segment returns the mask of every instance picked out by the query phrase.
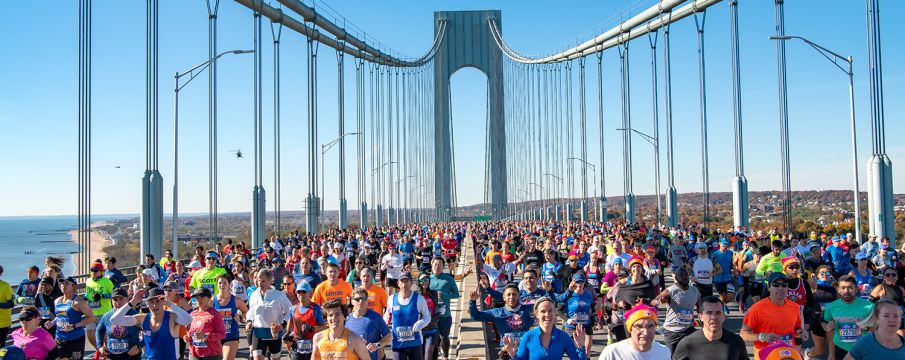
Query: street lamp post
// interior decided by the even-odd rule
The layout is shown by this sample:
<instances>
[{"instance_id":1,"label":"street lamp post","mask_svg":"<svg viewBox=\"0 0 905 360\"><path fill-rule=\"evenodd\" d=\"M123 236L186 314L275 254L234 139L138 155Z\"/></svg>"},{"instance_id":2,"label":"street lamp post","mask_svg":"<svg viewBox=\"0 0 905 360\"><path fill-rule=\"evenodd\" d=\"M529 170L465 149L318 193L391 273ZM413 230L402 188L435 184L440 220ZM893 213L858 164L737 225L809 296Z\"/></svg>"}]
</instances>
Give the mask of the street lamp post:
<instances>
[{"instance_id":1,"label":"street lamp post","mask_svg":"<svg viewBox=\"0 0 905 360\"><path fill-rule=\"evenodd\" d=\"M174 257L178 257L178 160L178 144L179 114L179 92L206 69L215 61L221 57L228 54L243 54L254 53L254 50L234 50L224 52L182 73L177 72L174 77L174 166L172 202L172 252ZM180 79L188 74L189 79L180 85Z\"/></svg>"},{"instance_id":2,"label":"street lamp post","mask_svg":"<svg viewBox=\"0 0 905 360\"><path fill-rule=\"evenodd\" d=\"M360 132L350 132L342 135L326 143L321 145L321 203L320 201L321 209L320 214L322 217L324 213L325 193L325 172L324 163L325 154L336 144L347 136L360 134ZM346 225L346 215L345 192L344 190L345 180L344 176L345 170L343 166L344 162L340 161L339 174L339 195L340 199L339 220L339 229L345 229Z\"/></svg>"},{"instance_id":3,"label":"street lamp post","mask_svg":"<svg viewBox=\"0 0 905 360\"><path fill-rule=\"evenodd\" d=\"M661 208L662 210L660 187L660 170L658 161L655 161L655 181L657 203L656 216L658 225L661 225ZM642 137L646 141L653 146L655 156L655 160L658 158L659 150L659 141L658 137L651 136L632 128L617 128L618 131L624 131L628 130Z\"/></svg>"},{"instance_id":4,"label":"street lamp post","mask_svg":"<svg viewBox=\"0 0 905 360\"><path fill-rule=\"evenodd\" d=\"M538 187L541 191L541 195L545 191L544 187L538 184L533 182L529 182L528 185L532 185ZM546 209L546 203L544 199L540 199L541 201L541 207L542 209Z\"/></svg>"},{"instance_id":5,"label":"street lamp post","mask_svg":"<svg viewBox=\"0 0 905 360\"><path fill-rule=\"evenodd\" d=\"M398 205L397 212L401 213L402 216L399 214L396 215L396 219L397 223L403 223L407 220L407 216L405 214L407 210L408 204L402 204L401 201ZM397 196L402 193L399 188L399 184L404 181L407 185L407 179L417 177L414 175L410 175L405 177L404 177L395 181L396 190Z\"/></svg>"},{"instance_id":6,"label":"street lamp post","mask_svg":"<svg viewBox=\"0 0 905 360\"><path fill-rule=\"evenodd\" d=\"M799 36L774 36L769 39L783 41L793 39L797 39L802 41L809 45L831 62L848 76L849 87L850 117L852 148L852 168L854 188L853 192L854 208L855 236L860 244L863 240L861 232L860 199L860 191L857 162L856 117L855 119L853 82L853 56L844 57L828 49ZM839 61L845 62L847 67L840 66Z\"/></svg>"}]
</instances>

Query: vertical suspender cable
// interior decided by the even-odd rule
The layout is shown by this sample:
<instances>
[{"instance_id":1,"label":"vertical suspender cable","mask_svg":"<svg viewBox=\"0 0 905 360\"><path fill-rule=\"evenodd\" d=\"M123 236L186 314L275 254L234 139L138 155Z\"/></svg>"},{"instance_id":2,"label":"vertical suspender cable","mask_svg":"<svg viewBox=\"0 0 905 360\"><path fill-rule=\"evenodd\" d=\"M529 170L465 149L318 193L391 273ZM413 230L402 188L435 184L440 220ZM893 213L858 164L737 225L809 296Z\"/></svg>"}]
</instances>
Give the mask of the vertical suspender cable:
<instances>
[{"instance_id":1,"label":"vertical suspender cable","mask_svg":"<svg viewBox=\"0 0 905 360\"><path fill-rule=\"evenodd\" d=\"M700 113L702 174L703 192L703 221L704 227L708 227L709 221L709 208L710 204L709 193L709 161L707 129L706 77L704 39L704 28L706 17L706 10L694 14L695 23L697 31L698 47L698 72L700 103Z\"/></svg>"},{"instance_id":2,"label":"vertical suspender cable","mask_svg":"<svg viewBox=\"0 0 905 360\"><path fill-rule=\"evenodd\" d=\"M255 183L252 196L252 211L251 242L253 247L260 247L266 236L266 193L263 184L263 95L262 48L262 21L260 11L256 10L253 14L254 40L254 63L253 67L254 91L254 173ZM278 232L273 234L279 236Z\"/></svg>"},{"instance_id":3,"label":"vertical suspender cable","mask_svg":"<svg viewBox=\"0 0 905 360\"><path fill-rule=\"evenodd\" d=\"M337 60L337 79L338 83L337 87L338 97L338 130L339 141L338 145L339 159L338 163L339 171L339 228L343 230L347 228L345 186L345 122L344 99L344 53L341 49L336 52Z\"/></svg>"},{"instance_id":4,"label":"vertical suspender cable","mask_svg":"<svg viewBox=\"0 0 905 360\"><path fill-rule=\"evenodd\" d=\"M602 63L603 51L597 51L597 73L598 101L599 140L599 146L600 158L599 162L600 174L600 199L598 203L599 209L599 221L604 224L607 220L607 209L608 201L606 196L605 177L606 172L605 159L604 120L603 86L602 77L603 79Z\"/></svg>"},{"instance_id":5,"label":"vertical suspender cable","mask_svg":"<svg viewBox=\"0 0 905 360\"><path fill-rule=\"evenodd\" d=\"M570 61L565 63L565 80L566 92L565 90L567 129L567 133L568 151L567 158L571 158L575 157L574 150L574 122L572 108L572 62ZM574 167L571 161L567 161L566 164L568 170L567 175L567 194L568 200L566 217L566 221L571 221L573 215L572 208L575 195L574 188Z\"/></svg>"},{"instance_id":6,"label":"vertical suspender cable","mask_svg":"<svg viewBox=\"0 0 905 360\"><path fill-rule=\"evenodd\" d=\"M674 180L674 163L673 140L672 106L671 89L671 75L670 36L670 27L669 22L663 27L664 75L665 113L667 144L666 154L667 156L667 174L668 182L666 212L667 226L674 227L678 224L677 204L678 198ZM672 17L671 13L667 16Z\"/></svg>"},{"instance_id":7,"label":"vertical suspender cable","mask_svg":"<svg viewBox=\"0 0 905 360\"><path fill-rule=\"evenodd\" d=\"M586 121L587 116L586 111L585 86L585 56L579 59L579 113L580 135L581 169L581 191L580 219L582 222L587 221L587 204L588 192L587 169L588 167L586 134L587 130Z\"/></svg>"},{"instance_id":8,"label":"vertical suspender cable","mask_svg":"<svg viewBox=\"0 0 905 360\"><path fill-rule=\"evenodd\" d=\"M281 147L280 142L281 138L280 129L280 48L280 41L283 24L271 21L271 28L274 52L273 57L274 65L274 87L273 91L274 105L274 198L274 203L275 225L274 231L275 235L279 235L281 231Z\"/></svg>"},{"instance_id":9,"label":"vertical suspender cable","mask_svg":"<svg viewBox=\"0 0 905 360\"><path fill-rule=\"evenodd\" d=\"M364 61L360 58L355 60L356 82L356 131L358 134L356 141L356 162L357 202L359 205L359 228L363 230L367 225L366 207L365 206L366 199L364 169L366 168L364 154L365 131L364 124Z\"/></svg>"},{"instance_id":10,"label":"vertical suspender cable","mask_svg":"<svg viewBox=\"0 0 905 360\"><path fill-rule=\"evenodd\" d=\"M317 195L317 133L318 129L317 118L317 52L319 43L309 38L307 42L308 68L307 66L308 80L308 129L309 135L308 139L309 153L308 163L309 179L309 193L307 198L306 215L306 231L311 234L317 234L318 230L319 206L319 200Z\"/></svg>"},{"instance_id":11,"label":"vertical suspender cable","mask_svg":"<svg viewBox=\"0 0 905 360\"><path fill-rule=\"evenodd\" d=\"M659 140L659 121L658 98L657 73L656 54L656 50L658 31L647 33L651 50L652 96L652 116L653 122L652 143L654 151L654 171L655 183L656 205L656 221L657 225L662 225L662 202L660 180L660 163Z\"/></svg>"},{"instance_id":12,"label":"vertical suspender cable","mask_svg":"<svg viewBox=\"0 0 905 360\"><path fill-rule=\"evenodd\" d=\"M91 176L91 78L91 17L92 7L91 0L80 0L79 5L79 110L78 168L78 186L79 190L78 203L78 233L77 237L78 251L76 271L86 270L90 257L90 248ZM148 166L152 166L149 153Z\"/></svg>"},{"instance_id":13,"label":"vertical suspender cable","mask_svg":"<svg viewBox=\"0 0 905 360\"><path fill-rule=\"evenodd\" d=\"M217 62L216 58L217 52L217 16L219 5L219 0L206 0L209 26L209 59L212 59L209 70L209 150L209 237L211 243L218 239L218 224L217 222L218 214L217 193L218 195L217 182L217 162L218 158L217 141Z\"/></svg>"},{"instance_id":14,"label":"vertical suspender cable","mask_svg":"<svg viewBox=\"0 0 905 360\"><path fill-rule=\"evenodd\" d=\"M779 104L780 109L779 113L781 154L780 155L782 175L783 200L782 202L784 231L790 234L792 230L790 176L788 114L786 63L785 40L778 40L777 45L778 86ZM785 35L784 26L784 0L775 0L775 14L777 37L782 37Z\"/></svg>"}]
</instances>

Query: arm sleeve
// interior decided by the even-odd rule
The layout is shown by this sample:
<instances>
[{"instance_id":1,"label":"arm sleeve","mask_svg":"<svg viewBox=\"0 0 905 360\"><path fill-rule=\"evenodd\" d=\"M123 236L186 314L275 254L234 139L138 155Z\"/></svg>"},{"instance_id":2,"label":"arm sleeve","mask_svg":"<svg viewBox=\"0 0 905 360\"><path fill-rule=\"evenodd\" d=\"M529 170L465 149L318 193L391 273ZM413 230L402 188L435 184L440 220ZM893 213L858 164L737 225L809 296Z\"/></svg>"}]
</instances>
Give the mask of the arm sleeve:
<instances>
[{"instance_id":1,"label":"arm sleeve","mask_svg":"<svg viewBox=\"0 0 905 360\"><path fill-rule=\"evenodd\" d=\"M217 315L212 317L214 321L213 322L213 331L207 336L211 339L218 341L222 340L226 335L225 325L221 315L216 311L214 311Z\"/></svg>"},{"instance_id":2,"label":"arm sleeve","mask_svg":"<svg viewBox=\"0 0 905 360\"><path fill-rule=\"evenodd\" d=\"M455 299L460 298L460 295L459 290L454 278L451 275L448 283L450 287L450 292L446 294L445 294L444 298L449 299Z\"/></svg>"},{"instance_id":3,"label":"arm sleeve","mask_svg":"<svg viewBox=\"0 0 905 360\"><path fill-rule=\"evenodd\" d=\"M570 360L586 360L586 355L583 349L578 349L570 336L566 336L562 337L564 344L565 348L565 352L568 356Z\"/></svg>"},{"instance_id":4,"label":"arm sleeve","mask_svg":"<svg viewBox=\"0 0 905 360\"><path fill-rule=\"evenodd\" d=\"M106 323L105 318L101 318L97 325L95 335L96 341L98 345L98 346L102 346L105 342L106 327Z\"/></svg>"},{"instance_id":5,"label":"arm sleeve","mask_svg":"<svg viewBox=\"0 0 905 360\"><path fill-rule=\"evenodd\" d=\"M128 306L124 306L114 311L110 319L110 320L113 325L123 326L125 327L138 325L135 318L131 316L127 316L126 314L131 308Z\"/></svg>"},{"instance_id":6,"label":"arm sleeve","mask_svg":"<svg viewBox=\"0 0 905 360\"><path fill-rule=\"evenodd\" d=\"M486 313L479 310L475 301L469 301L469 314L472 319L477 321L488 322L492 322L494 318L492 315Z\"/></svg>"},{"instance_id":7,"label":"arm sleeve","mask_svg":"<svg viewBox=\"0 0 905 360\"><path fill-rule=\"evenodd\" d=\"M413 324L413 330L420 331L430 323L431 319L431 313L423 296L418 296L417 301L417 308L421 318Z\"/></svg>"},{"instance_id":8,"label":"arm sleeve","mask_svg":"<svg viewBox=\"0 0 905 360\"><path fill-rule=\"evenodd\" d=\"M190 325L192 321L192 316L187 312L177 305L175 306L170 306L169 310L177 316L176 322L181 325Z\"/></svg>"}]
</instances>

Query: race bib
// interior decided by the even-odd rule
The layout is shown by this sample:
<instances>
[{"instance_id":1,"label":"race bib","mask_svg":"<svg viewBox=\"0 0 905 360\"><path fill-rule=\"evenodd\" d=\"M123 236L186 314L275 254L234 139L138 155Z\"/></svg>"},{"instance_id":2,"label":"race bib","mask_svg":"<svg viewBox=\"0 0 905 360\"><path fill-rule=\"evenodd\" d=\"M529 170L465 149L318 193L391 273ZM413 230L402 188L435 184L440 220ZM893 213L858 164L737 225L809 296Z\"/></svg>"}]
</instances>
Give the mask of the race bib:
<instances>
[{"instance_id":1,"label":"race bib","mask_svg":"<svg viewBox=\"0 0 905 360\"><path fill-rule=\"evenodd\" d=\"M100 302L96 301L89 301L88 304L91 309L99 309L100 307Z\"/></svg>"},{"instance_id":2,"label":"race bib","mask_svg":"<svg viewBox=\"0 0 905 360\"><path fill-rule=\"evenodd\" d=\"M711 275L711 272L705 271L697 271L696 274L696 278L704 280L709 279L710 279Z\"/></svg>"},{"instance_id":3,"label":"race bib","mask_svg":"<svg viewBox=\"0 0 905 360\"><path fill-rule=\"evenodd\" d=\"M682 309L680 308L675 310L676 318L678 322L684 325L691 324L693 320L694 315L692 309Z\"/></svg>"},{"instance_id":4,"label":"race bib","mask_svg":"<svg viewBox=\"0 0 905 360\"><path fill-rule=\"evenodd\" d=\"M196 348L206 348L207 346L207 341L197 340L193 338L192 342L192 346Z\"/></svg>"},{"instance_id":5,"label":"race bib","mask_svg":"<svg viewBox=\"0 0 905 360\"><path fill-rule=\"evenodd\" d=\"M49 307L39 307L38 310L40 315L42 319L50 319L52 315L50 310Z\"/></svg>"},{"instance_id":6,"label":"race bib","mask_svg":"<svg viewBox=\"0 0 905 360\"><path fill-rule=\"evenodd\" d=\"M397 342L406 342L415 340L415 330L411 327L406 327L400 326L395 329L397 340Z\"/></svg>"},{"instance_id":7,"label":"race bib","mask_svg":"<svg viewBox=\"0 0 905 360\"><path fill-rule=\"evenodd\" d=\"M113 354L120 354L124 353L128 351L130 347L128 342L122 339L110 339L107 343L107 351Z\"/></svg>"},{"instance_id":8,"label":"race bib","mask_svg":"<svg viewBox=\"0 0 905 360\"><path fill-rule=\"evenodd\" d=\"M574 316L574 320L578 323L583 325L588 323L590 319L590 317L588 313L582 312L576 312Z\"/></svg>"},{"instance_id":9,"label":"race bib","mask_svg":"<svg viewBox=\"0 0 905 360\"><path fill-rule=\"evenodd\" d=\"M308 354L312 353L313 349L313 344L312 340L308 339L299 339L301 340L296 340L296 352L302 354Z\"/></svg>"},{"instance_id":10,"label":"race bib","mask_svg":"<svg viewBox=\"0 0 905 360\"><path fill-rule=\"evenodd\" d=\"M789 345L793 346L795 345L792 339L792 335L790 333L789 335L785 335L780 338L780 340L781 340Z\"/></svg>"},{"instance_id":11,"label":"race bib","mask_svg":"<svg viewBox=\"0 0 905 360\"><path fill-rule=\"evenodd\" d=\"M596 278L589 278L588 277L587 282L590 286L595 287L595 288L599 286L599 280Z\"/></svg>"},{"instance_id":12,"label":"race bib","mask_svg":"<svg viewBox=\"0 0 905 360\"><path fill-rule=\"evenodd\" d=\"M844 342L849 343L853 343L860 339L861 335L861 329L854 323L839 323L839 338Z\"/></svg>"}]
</instances>

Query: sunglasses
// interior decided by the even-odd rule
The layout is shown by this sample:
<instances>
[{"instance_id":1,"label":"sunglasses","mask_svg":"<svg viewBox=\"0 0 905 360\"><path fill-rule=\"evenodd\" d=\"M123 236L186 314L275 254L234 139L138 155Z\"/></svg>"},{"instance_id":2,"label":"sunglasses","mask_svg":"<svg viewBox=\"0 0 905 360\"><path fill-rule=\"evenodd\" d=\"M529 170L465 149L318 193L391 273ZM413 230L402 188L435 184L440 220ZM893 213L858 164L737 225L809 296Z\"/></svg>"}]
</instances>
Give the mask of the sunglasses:
<instances>
[{"instance_id":1,"label":"sunglasses","mask_svg":"<svg viewBox=\"0 0 905 360\"><path fill-rule=\"evenodd\" d=\"M828 272L819 272L819 275L830 275L830 273Z\"/></svg>"},{"instance_id":2,"label":"sunglasses","mask_svg":"<svg viewBox=\"0 0 905 360\"><path fill-rule=\"evenodd\" d=\"M784 283L780 282L781 283L774 283L770 286L774 287L778 287L787 288L789 286L788 283Z\"/></svg>"},{"instance_id":3,"label":"sunglasses","mask_svg":"<svg viewBox=\"0 0 905 360\"><path fill-rule=\"evenodd\" d=\"M885 273L884 276L887 277L897 277L897 273Z\"/></svg>"},{"instance_id":4,"label":"sunglasses","mask_svg":"<svg viewBox=\"0 0 905 360\"><path fill-rule=\"evenodd\" d=\"M355 301L364 301L368 299L364 297L363 297L353 297L352 300Z\"/></svg>"},{"instance_id":5,"label":"sunglasses","mask_svg":"<svg viewBox=\"0 0 905 360\"><path fill-rule=\"evenodd\" d=\"M791 270L796 270L800 269L800 266L796 265L794 265L787 267Z\"/></svg>"}]
</instances>

